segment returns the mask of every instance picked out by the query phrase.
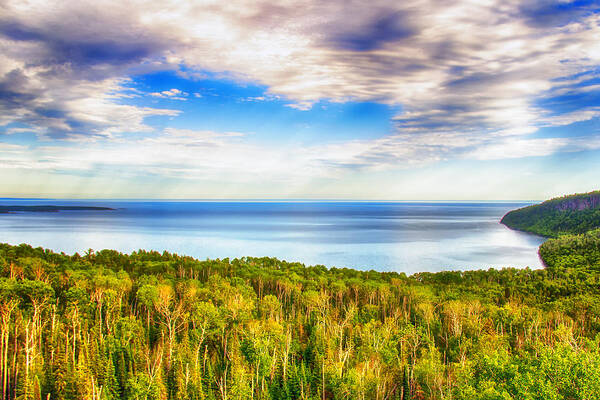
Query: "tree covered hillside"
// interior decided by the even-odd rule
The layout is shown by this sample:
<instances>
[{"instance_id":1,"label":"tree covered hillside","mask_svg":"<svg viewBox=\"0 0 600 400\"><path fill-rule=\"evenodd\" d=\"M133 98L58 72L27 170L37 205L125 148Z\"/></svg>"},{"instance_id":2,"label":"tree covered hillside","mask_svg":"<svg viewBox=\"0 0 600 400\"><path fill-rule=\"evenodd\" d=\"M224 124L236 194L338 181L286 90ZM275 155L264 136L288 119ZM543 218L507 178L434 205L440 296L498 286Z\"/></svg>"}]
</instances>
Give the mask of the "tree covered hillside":
<instances>
[{"instance_id":1,"label":"tree covered hillside","mask_svg":"<svg viewBox=\"0 0 600 400\"><path fill-rule=\"evenodd\" d=\"M109 250L71 256L25 245L15 246L0 245L0 385L4 398L37 399L493 399L598 399L600 391L600 279L597 269L505 270L423 273L408 277L402 274L305 266L269 258L250 258L201 261L173 254L141 251L128 255Z\"/></svg>"},{"instance_id":2,"label":"tree covered hillside","mask_svg":"<svg viewBox=\"0 0 600 400\"><path fill-rule=\"evenodd\" d=\"M568 268L600 271L600 229L596 229L580 235L562 235L558 238L554 239L550 239L540 246L539 253L547 268L554 271L560 269Z\"/></svg>"},{"instance_id":3,"label":"tree covered hillside","mask_svg":"<svg viewBox=\"0 0 600 400\"><path fill-rule=\"evenodd\" d=\"M565 196L549 200L537 205L534 205L511 211L504 216L501 222L511 228L549 237L556 237L561 234L580 234L592 229L600 228L600 190L588 193Z\"/></svg>"}]
</instances>

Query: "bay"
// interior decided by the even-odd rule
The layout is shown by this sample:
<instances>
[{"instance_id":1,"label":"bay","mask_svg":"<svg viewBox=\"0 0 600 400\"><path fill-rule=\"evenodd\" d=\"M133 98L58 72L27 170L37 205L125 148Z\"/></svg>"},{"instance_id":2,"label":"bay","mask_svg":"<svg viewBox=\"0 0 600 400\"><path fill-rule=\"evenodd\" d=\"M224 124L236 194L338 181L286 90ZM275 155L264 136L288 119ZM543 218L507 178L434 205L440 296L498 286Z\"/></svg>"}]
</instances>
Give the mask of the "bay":
<instances>
[{"instance_id":1,"label":"bay","mask_svg":"<svg viewBox=\"0 0 600 400\"><path fill-rule=\"evenodd\" d=\"M64 211L48 213L22 212L0 215L0 241L12 244L26 243L68 253L109 248L128 253L140 249L172 252L201 259L250 256L266 256L308 264L411 273L427 271L458 270L516 267L541 268L536 249L545 238L508 229L498 222L507 211L530 204L519 202L306 202L162 201L0 199L0 205L54 205L112 207L114 211Z\"/></svg>"}]
</instances>

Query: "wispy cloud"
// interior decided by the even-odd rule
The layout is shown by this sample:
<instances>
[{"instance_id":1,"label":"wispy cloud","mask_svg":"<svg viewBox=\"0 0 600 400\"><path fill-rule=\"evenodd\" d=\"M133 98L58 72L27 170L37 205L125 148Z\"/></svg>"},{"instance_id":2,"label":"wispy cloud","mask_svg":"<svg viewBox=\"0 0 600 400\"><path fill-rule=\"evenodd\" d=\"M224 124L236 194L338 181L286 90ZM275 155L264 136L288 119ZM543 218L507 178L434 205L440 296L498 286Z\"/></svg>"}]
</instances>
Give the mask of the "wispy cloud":
<instances>
[{"instance_id":1,"label":"wispy cloud","mask_svg":"<svg viewBox=\"0 0 600 400\"><path fill-rule=\"evenodd\" d=\"M3 4L0 25L0 52L5 60L0 67L0 124L17 122L28 125L49 137L62 138L83 135L101 137L117 133L152 131L144 120L151 115L176 116L180 111L128 105L119 97L128 76L150 71L186 67L181 76L205 70L225 73L239 80L257 82L267 87L267 95L289 99L288 107L307 111L316 101L371 101L402 106L394 119L395 129L389 137L366 143L359 140L341 144L339 160L333 148L324 164L373 167L396 162L418 163L479 153L479 157L495 158L505 149L512 155L543 155L569 148L565 141L536 139L527 137L541 127L565 125L598 117L598 108L591 105L557 113L539 100L565 94L598 93L595 85L579 86L581 79L560 79L586 73L589 79L596 76L600 58L600 18L595 2L535 1L453 1L413 0L404 2L376 0L368 4L358 1L305 1L301 4L264 1L152 2L138 0L129 2L78 2L8 1ZM176 100L189 99L189 94L177 89L149 93L152 97Z\"/></svg>"},{"instance_id":2,"label":"wispy cloud","mask_svg":"<svg viewBox=\"0 0 600 400\"><path fill-rule=\"evenodd\" d=\"M111 175L118 170L121 177L137 178L151 176L198 182L212 181L234 183L284 182L294 187L321 179L345 179L349 175L359 172L411 169L451 158L467 160L492 160L550 155L559 152L571 152L600 149L600 139L579 136L568 138L526 138L510 136L491 139L485 137L477 138L467 134L434 133L418 135L397 135L371 140L358 140L298 147L257 144L241 132L218 132L168 128L162 133L149 136L114 139L99 139L85 142L79 141L76 146L68 142L31 147L24 145L0 143L0 168L18 168L64 174L90 173Z\"/></svg>"},{"instance_id":3,"label":"wispy cloud","mask_svg":"<svg viewBox=\"0 0 600 400\"><path fill-rule=\"evenodd\" d=\"M184 101L188 99L189 93L181 91L181 90L174 88L172 88L172 89L159 92L154 92L150 93L149 92L150 96L161 98L165 98L175 100L179 100ZM196 96L199 93L195 93Z\"/></svg>"}]
</instances>

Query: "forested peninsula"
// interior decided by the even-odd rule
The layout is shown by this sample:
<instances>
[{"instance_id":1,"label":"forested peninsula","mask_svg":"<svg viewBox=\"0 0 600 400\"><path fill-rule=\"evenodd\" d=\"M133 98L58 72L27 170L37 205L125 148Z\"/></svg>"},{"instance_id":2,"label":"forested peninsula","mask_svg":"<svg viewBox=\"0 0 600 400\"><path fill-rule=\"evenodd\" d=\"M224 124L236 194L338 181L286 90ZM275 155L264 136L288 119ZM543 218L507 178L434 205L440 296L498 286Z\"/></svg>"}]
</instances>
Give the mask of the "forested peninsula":
<instances>
[{"instance_id":1,"label":"forested peninsula","mask_svg":"<svg viewBox=\"0 0 600 400\"><path fill-rule=\"evenodd\" d=\"M199 260L180 255L140 250L129 255L110 250L68 255L26 245L0 244L0 385L3 399L44 399L412 399L598 399L600 395L600 251L598 230L549 240L539 250L548 268L539 270L513 269L423 273L407 276L401 273L366 271L311 266L269 258Z\"/></svg>"},{"instance_id":2,"label":"forested peninsula","mask_svg":"<svg viewBox=\"0 0 600 400\"><path fill-rule=\"evenodd\" d=\"M577 194L555 198L536 205L526 207L511 211L502 218L501 222L510 228L524 231L548 237L556 237L562 234L581 234L596 228L600 228L600 190L588 193Z\"/></svg>"},{"instance_id":3,"label":"forested peninsula","mask_svg":"<svg viewBox=\"0 0 600 400\"><path fill-rule=\"evenodd\" d=\"M551 271L566 269L587 271L591 270L600 271L600 190L587 193L570 195L552 199L539 204L511 211L502 218L501 222L510 228L545 236L551 238L540 246L539 254L546 268Z\"/></svg>"}]
</instances>

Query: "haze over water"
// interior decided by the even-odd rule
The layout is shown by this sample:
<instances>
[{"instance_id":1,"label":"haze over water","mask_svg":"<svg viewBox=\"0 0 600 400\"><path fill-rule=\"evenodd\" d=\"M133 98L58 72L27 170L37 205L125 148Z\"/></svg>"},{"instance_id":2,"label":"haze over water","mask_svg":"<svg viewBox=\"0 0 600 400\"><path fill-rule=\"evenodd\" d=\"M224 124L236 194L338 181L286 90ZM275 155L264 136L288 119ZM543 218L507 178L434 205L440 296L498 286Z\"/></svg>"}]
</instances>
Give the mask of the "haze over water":
<instances>
[{"instance_id":1,"label":"haze over water","mask_svg":"<svg viewBox=\"0 0 600 400\"><path fill-rule=\"evenodd\" d=\"M403 202L391 203L365 202L220 202L24 200L2 199L0 205L76 205L113 207L115 211L63 211L56 213L17 213L0 215L0 241L12 244L26 243L68 253L83 252L89 248L96 250L107 248L129 253L138 249L168 251L201 259L250 256L268 256L307 264L404 272L408 274L425 271L480 269L510 267L542 267L536 252L543 238L509 229L499 223L500 218L508 211L530 203L510 203Z\"/></svg>"}]
</instances>

